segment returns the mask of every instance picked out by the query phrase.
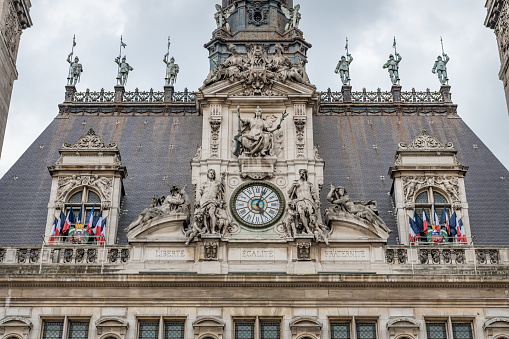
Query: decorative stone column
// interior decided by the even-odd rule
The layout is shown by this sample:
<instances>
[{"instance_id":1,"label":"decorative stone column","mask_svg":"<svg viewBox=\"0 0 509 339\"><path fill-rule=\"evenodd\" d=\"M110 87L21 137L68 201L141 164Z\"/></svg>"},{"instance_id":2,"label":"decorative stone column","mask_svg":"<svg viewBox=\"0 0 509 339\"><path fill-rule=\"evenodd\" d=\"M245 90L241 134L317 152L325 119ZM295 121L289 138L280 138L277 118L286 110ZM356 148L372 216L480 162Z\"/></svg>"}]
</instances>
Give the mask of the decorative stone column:
<instances>
[{"instance_id":1,"label":"decorative stone column","mask_svg":"<svg viewBox=\"0 0 509 339\"><path fill-rule=\"evenodd\" d=\"M74 98L74 96L76 92L76 87L74 86L66 86L65 89L65 101L63 102L72 102Z\"/></svg>"},{"instance_id":2,"label":"decorative stone column","mask_svg":"<svg viewBox=\"0 0 509 339\"><path fill-rule=\"evenodd\" d=\"M441 86L440 91L441 95L442 95L444 103L452 103L452 100L450 90L451 86L447 86L449 85L445 86Z\"/></svg>"}]
</instances>

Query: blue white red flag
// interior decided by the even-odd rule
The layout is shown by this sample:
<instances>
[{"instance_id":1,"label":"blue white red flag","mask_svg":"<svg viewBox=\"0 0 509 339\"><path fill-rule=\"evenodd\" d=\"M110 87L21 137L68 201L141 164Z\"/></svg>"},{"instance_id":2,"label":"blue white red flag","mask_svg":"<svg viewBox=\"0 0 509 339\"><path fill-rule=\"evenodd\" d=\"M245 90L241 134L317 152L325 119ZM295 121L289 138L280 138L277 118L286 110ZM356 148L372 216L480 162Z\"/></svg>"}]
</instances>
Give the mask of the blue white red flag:
<instances>
[{"instance_id":1,"label":"blue white red flag","mask_svg":"<svg viewBox=\"0 0 509 339\"><path fill-rule=\"evenodd\" d=\"M93 226L94 226L93 232L95 236L97 241L99 241L100 236L102 229L102 211L100 211L100 212L93 222Z\"/></svg>"},{"instance_id":2,"label":"blue white red flag","mask_svg":"<svg viewBox=\"0 0 509 339\"><path fill-rule=\"evenodd\" d=\"M410 244L414 244L420 233L420 231L419 227L415 221L411 218L409 216L409 238Z\"/></svg>"},{"instance_id":3,"label":"blue white red flag","mask_svg":"<svg viewBox=\"0 0 509 339\"><path fill-rule=\"evenodd\" d=\"M54 220L50 234L49 243L50 241L50 243L54 241L57 235L56 234L59 222L59 221L55 216Z\"/></svg>"},{"instance_id":4,"label":"blue white red flag","mask_svg":"<svg viewBox=\"0 0 509 339\"><path fill-rule=\"evenodd\" d=\"M107 218L104 218L102 221L101 228L100 241L100 245L104 245L105 241L105 234L106 222Z\"/></svg>"},{"instance_id":5,"label":"blue white red flag","mask_svg":"<svg viewBox=\"0 0 509 339\"><path fill-rule=\"evenodd\" d=\"M465 230L463 224L462 219L459 219L458 222L458 230L459 228L458 236L458 240L463 244L467 244L467 239ZM461 233L461 237L460 235Z\"/></svg>"},{"instance_id":6,"label":"blue white red flag","mask_svg":"<svg viewBox=\"0 0 509 339\"><path fill-rule=\"evenodd\" d=\"M441 223L445 224L448 236L449 234L450 236L450 228L449 219L446 207L444 205L444 207L441 219Z\"/></svg>"},{"instance_id":7,"label":"blue white red flag","mask_svg":"<svg viewBox=\"0 0 509 339\"><path fill-rule=\"evenodd\" d=\"M94 205L89 215L86 223L87 225L86 231L90 236L92 233L92 229L93 217L95 206L96 205Z\"/></svg>"},{"instance_id":8,"label":"blue white red flag","mask_svg":"<svg viewBox=\"0 0 509 339\"><path fill-rule=\"evenodd\" d=\"M433 227L436 231L440 233L440 221L438 217L437 212L435 205L433 205L434 217L434 227Z\"/></svg>"},{"instance_id":9,"label":"blue white red flag","mask_svg":"<svg viewBox=\"0 0 509 339\"><path fill-rule=\"evenodd\" d=\"M71 206L69 210L63 226L62 233L64 233L68 231L72 223L74 223L74 216L72 206Z\"/></svg>"},{"instance_id":10,"label":"blue white red flag","mask_svg":"<svg viewBox=\"0 0 509 339\"><path fill-rule=\"evenodd\" d=\"M428 223L430 220L424 208L422 208L423 218L423 231L427 236L428 232Z\"/></svg>"},{"instance_id":11,"label":"blue white red flag","mask_svg":"<svg viewBox=\"0 0 509 339\"><path fill-rule=\"evenodd\" d=\"M83 224L83 205L81 205L80 209L76 222L76 224Z\"/></svg>"}]
</instances>

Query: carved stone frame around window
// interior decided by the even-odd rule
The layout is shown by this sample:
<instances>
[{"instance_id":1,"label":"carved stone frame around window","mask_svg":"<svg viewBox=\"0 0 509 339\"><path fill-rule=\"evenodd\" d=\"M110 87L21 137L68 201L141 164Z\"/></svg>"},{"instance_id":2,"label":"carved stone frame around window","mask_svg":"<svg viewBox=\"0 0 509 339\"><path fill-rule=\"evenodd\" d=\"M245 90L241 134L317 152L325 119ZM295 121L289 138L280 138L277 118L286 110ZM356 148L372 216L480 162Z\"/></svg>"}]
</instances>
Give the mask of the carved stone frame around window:
<instances>
[{"instance_id":1,"label":"carved stone frame around window","mask_svg":"<svg viewBox=\"0 0 509 339\"><path fill-rule=\"evenodd\" d=\"M409 144L400 143L396 155L394 165L389 169L389 174L393 180L391 194L394 200L398 223L399 239L400 243L409 245L409 217L413 218L415 207L415 198L426 189L436 190L445 197L452 208L463 221L468 240L471 237L468 210L464 180L468 167L461 165L457 158L457 153L452 143L443 144L425 130Z\"/></svg>"}]
</instances>

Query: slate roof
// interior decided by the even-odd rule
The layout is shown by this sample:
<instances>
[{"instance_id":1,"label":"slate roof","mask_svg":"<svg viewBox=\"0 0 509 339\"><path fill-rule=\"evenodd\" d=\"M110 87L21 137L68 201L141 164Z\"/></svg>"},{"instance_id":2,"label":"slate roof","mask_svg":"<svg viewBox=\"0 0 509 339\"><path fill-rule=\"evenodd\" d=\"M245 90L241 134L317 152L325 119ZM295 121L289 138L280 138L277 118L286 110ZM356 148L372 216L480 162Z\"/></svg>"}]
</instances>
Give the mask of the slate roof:
<instances>
[{"instance_id":1,"label":"slate roof","mask_svg":"<svg viewBox=\"0 0 509 339\"><path fill-rule=\"evenodd\" d=\"M127 167L128 176L124 181L125 194L118 229L118 243L123 244L128 243L123 230L149 204L154 193L166 194L172 185L188 185L188 194L192 197L190 162L201 142L202 116L193 115L173 116L110 116L102 115L88 116L72 115L67 118L57 117L26 151L0 181L0 245L40 245L45 228L51 181L47 167L55 164L63 142L73 143L92 127L106 143L117 142L122 156L122 164ZM401 116L399 125L397 116L359 116L319 115L313 117L315 143L325 161L324 181L325 186L322 192L323 207L330 205L325 200L329 183L345 186L353 200L377 200L381 216L392 231L389 243L396 244L398 236L395 217L388 212L394 210L390 193L392 181L388 176L388 170L393 164L399 141L408 143L424 129L444 143L453 142L461 164L470 167L465 180L471 226L475 245L508 245L509 235L506 231L509 218L509 180L502 182L501 177L509 178L509 172L461 119L449 116L411 115Z\"/></svg>"}]
</instances>

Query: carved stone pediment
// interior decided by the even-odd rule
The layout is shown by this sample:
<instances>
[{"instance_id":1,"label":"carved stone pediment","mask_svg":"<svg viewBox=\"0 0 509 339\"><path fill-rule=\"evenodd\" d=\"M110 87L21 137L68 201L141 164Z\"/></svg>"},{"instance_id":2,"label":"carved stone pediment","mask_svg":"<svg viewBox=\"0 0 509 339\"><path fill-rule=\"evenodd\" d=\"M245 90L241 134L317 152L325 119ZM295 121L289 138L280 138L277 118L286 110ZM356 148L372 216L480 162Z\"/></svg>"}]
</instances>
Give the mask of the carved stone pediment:
<instances>
[{"instance_id":1,"label":"carved stone pediment","mask_svg":"<svg viewBox=\"0 0 509 339\"><path fill-rule=\"evenodd\" d=\"M193 328L202 327L217 327L224 328L226 324L221 318L217 317L212 317L206 316L208 317L198 317L193 323Z\"/></svg>"},{"instance_id":2,"label":"carved stone pediment","mask_svg":"<svg viewBox=\"0 0 509 339\"><path fill-rule=\"evenodd\" d=\"M454 150L452 142L450 142L444 145L434 137L429 134L426 130L423 130L420 135L415 138L410 144L406 144L401 142L399 145L399 150Z\"/></svg>"},{"instance_id":3,"label":"carved stone pediment","mask_svg":"<svg viewBox=\"0 0 509 339\"><path fill-rule=\"evenodd\" d=\"M396 327L419 328L420 328L420 323L416 320L413 318L405 317L401 317L399 318L391 319L387 324L387 329L388 329Z\"/></svg>"},{"instance_id":4,"label":"carved stone pediment","mask_svg":"<svg viewBox=\"0 0 509 339\"><path fill-rule=\"evenodd\" d=\"M389 237L389 230L367 221L353 214L345 212L338 212L327 210L325 216L325 222L331 230L329 237L329 242L357 242L361 241L370 242L381 242L386 243Z\"/></svg>"},{"instance_id":5,"label":"carved stone pediment","mask_svg":"<svg viewBox=\"0 0 509 339\"><path fill-rule=\"evenodd\" d=\"M13 334L12 338L27 338L32 328L32 323L26 318L18 316L9 316L0 320L0 337L7 333ZM10 336L6 336L10 338Z\"/></svg>"},{"instance_id":6,"label":"carved stone pediment","mask_svg":"<svg viewBox=\"0 0 509 339\"><path fill-rule=\"evenodd\" d=\"M174 213L167 216L155 219L151 219L136 227L130 229L126 228L128 243L140 241L145 242L153 241L158 242L162 241L179 242L185 242L187 239L184 232L184 225L189 222L189 213Z\"/></svg>"},{"instance_id":7,"label":"carved stone pediment","mask_svg":"<svg viewBox=\"0 0 509 339\"><path fill-rule=\"evenodd\" d=\"M76 143L72 145L68 143L63 143L63 150L118 150L118 145L115 143L111 143L107 145L102 141L100 137L96 135L95 131L91 128L86 135L82 136Z\"/></svg>"},{"instance_id":8,"label":"carved stone pediment","mask_svg":"<svg viewBox=\"0 0 509 339\"><path fill-rule=\"evenodd\" d=\"M86 186L95 189L100 195L102 204L101 209L109 209L112 201L113 178L101 177L96 175L94 176L87 175L82 176L74 175L72 176L62 177L58 178L57 198L55 204L58 208L62 208L66 198L68 197L69 193L76 189L76 188Z\"/></svg>"},{"instance_id":9,"label":"carved stone pediment","mask_svg":"<svg viewBox=\"0 0 509 339\"><path fill-rule=\"evenodd\" d=\"M487 320L483 325L483 329L492 328L504 328L509 329L509 318L501 317L498 317Z\"/></svg>"},{"instance_id":10,"label":"carved stone pediment","mask_svg":"<svg viewBox=\"0 0 509 339\"><path fill-rule=\"evenodd\" d=\"M315 317L297 317L293 319L292 320L289 325L290 329L292 330L299 327L302 328L309 328L318 329L318 330L322 328L322 323Z\"/></svg>"}]
</instances>

